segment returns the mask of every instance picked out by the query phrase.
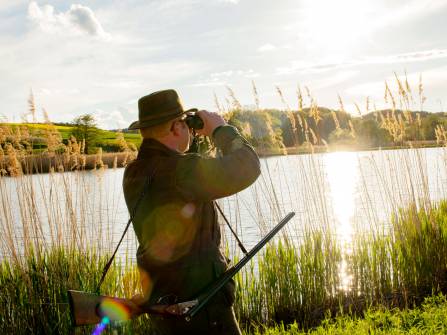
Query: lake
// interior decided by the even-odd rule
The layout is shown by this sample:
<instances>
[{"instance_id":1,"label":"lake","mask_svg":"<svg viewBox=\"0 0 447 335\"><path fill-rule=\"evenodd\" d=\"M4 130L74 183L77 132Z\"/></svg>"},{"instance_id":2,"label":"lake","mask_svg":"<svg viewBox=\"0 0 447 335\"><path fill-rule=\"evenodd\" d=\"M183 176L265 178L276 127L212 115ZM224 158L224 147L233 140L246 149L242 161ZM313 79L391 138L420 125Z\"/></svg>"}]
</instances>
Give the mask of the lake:
<instances>
[{"instance_id":1,"label":"lake","mask_svg":"<svg viewBox=\"0 0 447 335\"><path fill-rule=\"evenodd\" d=\"M247 249L251 248L266 232L288 212L293 211L297 214L281 233L298 244L305 229L328 229L335 234L340 242L347 245L355 232L373 229L385 230L393 213L412 202L422 206L428 201L435 201L446 198L447 174L447 148L428 148L366 152L339 152L309 155L276 156L261 159L262 173L254 185L234 196L219 200L220 205L231 223L238 233ZM94 246L112 251L129 219L121 187L124 169L108 169L92 171L33 175L14 178L0 177L1 215L1 256L10 256L13 250L21 252L26 246L23 241L40 240L47 245L75 241L79 247ZM120 256L135 259L136 241L131 228L119 252ZM221 220L230 251L234 253L237 247L227 228Z\"/></svg>"}]
</instances>

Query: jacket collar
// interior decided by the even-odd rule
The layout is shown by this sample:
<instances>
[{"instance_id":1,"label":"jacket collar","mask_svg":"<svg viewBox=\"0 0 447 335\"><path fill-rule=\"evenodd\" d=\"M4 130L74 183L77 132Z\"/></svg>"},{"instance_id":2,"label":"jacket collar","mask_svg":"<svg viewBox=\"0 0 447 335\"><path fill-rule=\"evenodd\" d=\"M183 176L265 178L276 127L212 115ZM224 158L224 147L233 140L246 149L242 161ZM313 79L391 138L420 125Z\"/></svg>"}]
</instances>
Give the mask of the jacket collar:
<instances>
[{"instance_id":1,"label":"jacket collar","mask_svg":"<svg viewBox=\"0 0 447 335\"><path fill-rule=\"evenodd\" d=\"M138 154L137 159L145 159L150 157L154 155L171 156L175 156L180 155L182 154L169 148L160 142L154 139L143 139L143 141L140 147Z\"/></svg>"}]
</instances>

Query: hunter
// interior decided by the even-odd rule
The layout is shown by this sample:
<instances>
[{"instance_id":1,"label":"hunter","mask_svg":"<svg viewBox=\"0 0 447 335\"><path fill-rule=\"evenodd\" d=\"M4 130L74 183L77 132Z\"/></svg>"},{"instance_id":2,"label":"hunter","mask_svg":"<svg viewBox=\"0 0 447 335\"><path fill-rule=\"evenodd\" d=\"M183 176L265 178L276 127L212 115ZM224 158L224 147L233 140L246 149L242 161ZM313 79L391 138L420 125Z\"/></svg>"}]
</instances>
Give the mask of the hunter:
<instances>
[{"instance_id":1,"label":"hunter","mask_svg":"<svg viewBox=\"0 0 447 335\"><path fill-rule=\"evenodd\" d=\"M232 195L246 188L256 180L260 173L260 165L258 157L252 148L235 127L229 125L219 114L202 110L195 113L203 122L203 128L197 131L197 135L208 136L218 150L217 157L205 157L197 153L187 153L192 137L192 131L185 122L188 111L184 109L177 93L173 90L162 90L143 97L138 101L139 119L130 125L129 129L139 129L143 139L137 158L125 168L123 183L124 195L129 212L134 211L133 227L138 240L137 260L144 297L137 299L139 304L173 303L192 300L228 268L229 263L221 250L221 235L214 200ZM235 298L234 281L230 281L189 323L182 318L158 316L150 317L155 334L241 334L232 306Z\"/></svg>"}]
</instances>

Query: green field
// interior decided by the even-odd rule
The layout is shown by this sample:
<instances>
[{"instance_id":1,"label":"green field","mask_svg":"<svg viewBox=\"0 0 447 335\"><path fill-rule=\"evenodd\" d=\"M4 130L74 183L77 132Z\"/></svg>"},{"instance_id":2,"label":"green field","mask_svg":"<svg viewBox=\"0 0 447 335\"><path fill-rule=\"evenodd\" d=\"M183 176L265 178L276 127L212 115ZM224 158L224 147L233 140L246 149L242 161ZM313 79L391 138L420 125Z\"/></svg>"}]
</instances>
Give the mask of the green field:
<instances>
[{"instance_id":1,"label":"green field","mask_svg":"<svg viewBox=\"0 0 447 335\"><path fill-rule=\"evenodd\" d=\"M20 137L23 137L23 128L27 129L31 138L34 151L37 152L44 150L46 147L45 143L48 131L52 131L56 130L60 135L63 142L66 143L72 135L74 131L74 127L69 125L51 125L43 123L9 123L5 124L0 124L0 127L2 127L14 135L19 134ZM118 143L117 139L119 132L115 131L104 130L97 128L96 130L95 143L95 147L101 147L104 152L114 152L118 151ZM131 133L127 132L122 134L125 141L129 144L131 143L138 148L141 143L141 137L139 133Z\"/></svg>"}]
</instances>

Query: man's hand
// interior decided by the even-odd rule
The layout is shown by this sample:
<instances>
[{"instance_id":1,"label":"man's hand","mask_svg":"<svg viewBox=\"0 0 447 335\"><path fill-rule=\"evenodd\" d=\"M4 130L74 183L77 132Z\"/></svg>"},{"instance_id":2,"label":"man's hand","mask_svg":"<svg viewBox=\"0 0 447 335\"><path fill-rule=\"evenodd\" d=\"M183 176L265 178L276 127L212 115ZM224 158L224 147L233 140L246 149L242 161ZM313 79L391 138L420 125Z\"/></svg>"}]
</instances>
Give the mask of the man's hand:
<instances>
[{"instance_id":1,"label":"man's hand","mask_svg":"<svg viewBox=\"0 0 447 335\"><path fill-rule=\"evenodd\" d=\"M226 124L226 121L218 114L214 112L209 112L205 110L201 110L196 113L203 121L205 126L201 129L196 131L197 134L202 135L208 136L210 137L213 133L214 130L218 127Z\"/></svg>"}]
</instances>

